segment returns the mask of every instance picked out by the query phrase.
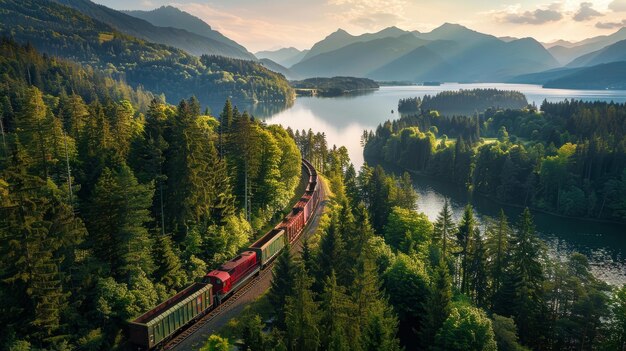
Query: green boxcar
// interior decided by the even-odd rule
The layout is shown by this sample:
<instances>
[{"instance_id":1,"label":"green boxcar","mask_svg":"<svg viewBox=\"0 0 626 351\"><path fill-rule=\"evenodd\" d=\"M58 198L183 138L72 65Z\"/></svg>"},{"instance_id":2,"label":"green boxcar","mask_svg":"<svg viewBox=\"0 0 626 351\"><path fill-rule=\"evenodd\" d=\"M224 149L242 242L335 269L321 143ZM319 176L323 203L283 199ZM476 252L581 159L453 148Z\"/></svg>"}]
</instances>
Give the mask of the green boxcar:
<instances>
[{"instance_id":1,"label":"green boxcar","mask_svg":"<svg viewBox=\"0 0 626 351\"><path fill-rule=\"evenodd\" d=\"M129 323L129 335L131 342L145 349L150 349L159 344L159 343L173 334L179 329L200 315L208 311L213 305L212 285L205 283L195 283L171 298Z\"/></svg>"},{"instance_id":2,"label":"green boxcar","mask_svg":"<svg viewBox=\"0 0 626 351\"><path fill-rule=\"evenodd\" d=\"M281 229L273 229L262 237L257 241L249 247L249 250L256 252L258 257L260 258L261 268L265 267L269 262L278 255L285 246L285 231Z\"/></svg>"}]
</instances>

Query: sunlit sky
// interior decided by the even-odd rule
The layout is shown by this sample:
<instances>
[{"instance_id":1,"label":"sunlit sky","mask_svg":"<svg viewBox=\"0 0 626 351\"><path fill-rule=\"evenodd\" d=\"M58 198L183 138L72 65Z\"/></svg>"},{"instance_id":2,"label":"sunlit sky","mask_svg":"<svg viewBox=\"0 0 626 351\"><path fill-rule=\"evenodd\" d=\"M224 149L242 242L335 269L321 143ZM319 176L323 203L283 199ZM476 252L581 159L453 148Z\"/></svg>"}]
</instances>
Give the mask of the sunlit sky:
<instances>
[{"instance_id":1,"label":"sunlit sky","mask_svg":"<svg viewBox=\"0 0 626 351\"><path fill-rule=\"evenodd\" d=\"M164 5L172 5L201 18L215 29L243 45L253 52L261 50L292 46L301 49L307 48L340 27L353 34L377 31L386 27L395 26L407 30L429 31L446 22L461 24L478 31L498 36L533 37L542 42L550 42L560 39L576 41L593 36L611 34L626 24L626 0L570 1L556 1L528 0L524 1L490 0L463 1L458 0L94 0L97 2L116 9L136 9L149 10Z\"/></svg>"}]
</instances>

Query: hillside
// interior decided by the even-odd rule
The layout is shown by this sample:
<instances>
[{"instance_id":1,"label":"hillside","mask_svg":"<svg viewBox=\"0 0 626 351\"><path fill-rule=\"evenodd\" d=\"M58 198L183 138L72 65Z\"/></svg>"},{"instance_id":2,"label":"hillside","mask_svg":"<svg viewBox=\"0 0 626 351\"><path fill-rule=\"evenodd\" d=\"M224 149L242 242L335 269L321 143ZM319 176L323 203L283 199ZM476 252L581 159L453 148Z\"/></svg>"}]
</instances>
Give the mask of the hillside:
<instances>
[{"instance_id":1,"label":"hillside","mask_svg":"<svg viewBox=\"0 0 626 351\"><path fill-rule=\"evenodd\" d=\"M231 97L235 100L244 101L291 100L293 92L284 77L250 61L245 61L216 56L208 56L196 57L174 48L163 45L151 43L121 33L112 27L85 15L75 10L57 3L43 0L7 0L0 3L0 35L10 36L21 43L29 42L43 52L56 55L87 64L105 71L114 78L123 78L133 87L141 86L158 94L164 93L170 101L177 101L195 94L204 105Z\"/></svg>"},{"instance_id":2,"label":"hillside","mask_svg":"<svg viewBox=\"0 0 626 351\"><path fill-rule=\"evenodd\" d=\"M256 52L255 56L260 59L269 59L285 67L290 67L302 60L309 50L303 50L301 51L293 47L288 48L283 48L276 50L269 50Z\"/></svg>"},{"instance_id":3,"label":"hillside","mask_svg":"<svg viewBox=\"0 0 626 351\"><path fill-rule=\"evenodd\" d=\"M271 60L271 59L264 58L259 60L259 64L274 72L281 74L288 80L299 79L299 76L284 66L278 63Z\"/></svg>"},{"instance_id":4,"label":"hillside","mask_svg":"<svg viewBox=\"0 0 626 351\"><path fill-rule=\"evenodd\" d=\"M622 90L626 90L626 61L622 61L596 65L597 66L566 70L567 74L561 76L550 80L545 83L543 87L550 88L573 89L587 89L602 90L607 89Z\"/></svg>"},{"instance_id":5,"label":"hillside","mask_svg":"<svg viewBox=\"0 0 626 351\"><path fill-rule=\"evenodd\" d=\"M254 60L254 56L238 44L233 45L227 42L222 38L216 39L217 35L207 36L199 35L177 27L166 27L156 26L146 21L95 3L89 0L53 0L59 3L73 8L88 16L107 24L123 33L155 43L171 46L185 51L196 56L205 55L218 55L227 57ZM185 16L181 14L176 19L182 23L189 22L190 15Z\"/></svg>"},{"instance_id":6,"label":"hillside","mask_svg":"<svg viewBox=\"0 0 626 351\"><path fill-rule=\"evenodd\" d=\"M584 55L576 59L566 66L571 68L578 67L584 67L593 66L606 63L621 61L626 61L626 40L622 40L597 51Z\"/></svg>"},{"instance_id":7,"label":"hillside","mask_svg":"<svg viewBox=\"0 0 626 351\"><path fill-rule=\"evenodd\" d=\"M185 30L188 32L208 38L224 44L235 49L239 50L238 56L231 56L248 59L252 59L253 55L248 52L246 48L217 31L213 30L210 25L198 18L173 6L163 6L150 11L142 11L138 10L132 11L122 11L129 15L146 21L155 26L162 27L171 27ZM232 57L225 52L224 56Z\"/></svg>"}]
</instances>

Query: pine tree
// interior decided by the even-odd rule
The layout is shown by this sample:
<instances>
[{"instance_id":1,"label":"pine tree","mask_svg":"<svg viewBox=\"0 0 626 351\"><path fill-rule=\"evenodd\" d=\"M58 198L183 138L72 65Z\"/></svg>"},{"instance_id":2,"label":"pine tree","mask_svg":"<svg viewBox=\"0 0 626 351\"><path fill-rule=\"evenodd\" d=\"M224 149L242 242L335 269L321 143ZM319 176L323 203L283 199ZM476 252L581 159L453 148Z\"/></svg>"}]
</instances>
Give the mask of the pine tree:
<instances>
[{"instance_id":1,"label":"pine tree","mask_svg":"<svg viewBox=\"0 0 626 351\"><path fill-rule=\"evenodd\" d=\"M480 307L484 307L486 302L488 285L488 278L486 268L486 261L484 243L483 239L478 228L475 228L472 240L471 242L472 248L470 252L469 273L469 290L475 304Z\"/></svg>"},{"instance_id":2,"label":"pine tree","mask_svg":"<svg viewBox=\"0 0 626 351\"><path fill-rule=\"evenodd\" d=\"M468 259L470 256L470 243L475 231L475 223L472 206L468 204L465 208L464 213L456 233L457 243L461 250L459 253L461 258L461 266L460 287L461 293L469 293L469 282Z\"/></svg>"},{"instance_id":3,"label":"pine tree","mask_svg":"<svg viewBox=\"0 0 626 351\"><path fill-rule=\"evenodd\" d=\"M329 276L332 271L344 271L344 262L345 244L339 231L338 227L340 227L334 211L331 216L330 223L324 233L319 245L319 251L317 255L317 267L318 269L316 277L318 282L323 282L325 278Z\"/></svg>"},{"instance_id":4,"label":"pine tree","mask_svg":"<svg viewBox=\"0 0 626 351\"><path fill-rule=\"evenodd\" d=\"M313 299L313 295L310 289L312 281L307 277L303 267L297 267L292 296L287 296L285 305L286 313L286 336L289 349L295 351L314 351L318 349L320 341L320 332L318 328L318 307Z\"/></svg>"},{"instance_id":5,"label":"pine tree","mask_svg":"<svg viewBox=\"0 0 626 351\"><path fill-rule=\"evenodd\" d=\"M242 322L242 332L243 350L252 351L264 351L264 337L262 333L263 325L260 316L255 314L246 316Z\"/></svg>"},{"instance_id":6,"label":"pine tree","mask_svg":"<svg viewBox=\"0 0 626 351\"><path fill-rule=\"evenodd\" d=\"M538 343L538 317L543 308L542 289L544 278L542 264L542 259L544 255L542 245L536 234L530 211L527 207L521 215L511 245L511 261L512 281L515 294L515 298L511 303L510 310L512 311L519 329L520 338L524 344Z\"/></svg>"},{"instance_id":7,"label":"pine tree","mask_svg":"<svg viewBox=\"0 0 626 351\"><path fill-rule=\"evenodd\" d=\"M285 327L286 310L285 307L287 297L292 295L294 290L296 269L296 264L294 263L289 244L287 244L276 261L268 297L272 306L275 306L276 320L276 324L280 329Z\"/></svg>"},{"instance_id":8,"label":"pine tree","mask_svg":"<svg viewBox=\"0 0 626 351\"><path fill-rule=\"evenodd\" d=\"M487 260L487 269L491 281L490 288L490 296L497 296L502 286L508 259L508 249L511 236L511 231L508 225L506 217L502 209L497 222L490 221L486 233L485 247ZM493 305L493 299L490 304Z\"/></svg>"},{"instance_id":9,"label":"pine tree","mask_svg":"<svg viewBox=\"0 0 626 351\"><path fill-rule=\"evenodd\" d=\"M448 252L450 251L450 247L452 243L454 229L454 225L448 199L446 198L442 209L439 213L437 218L434 224L433 239L432 240L434 245L440 245L441 255L442 259L447 263Z\"/></svg>"},{"instance_id":10,"label":"pine tree","mask_svg":"<svg viewBox=\"0 0 626 351\"><path fill-rule=\"evenodd\" d=\"M182 287L186 279L185 273L183 269L178 255L174 252L171 238L167 235L156 234L155 236L153 248L153 253L156 269L154 273L155 279L169 289L176 290Z\"/></svg>"},{"instance_id":11,"label":"pine tree","mask_svg":"<svg viewBox=\"0 0 626 351\"><path fill-rule=\"evenodd\" d=\"M320 348L326 350L346 351L350 349L350 342L348 339L347 329L352 327L351 318L352 307L349 297L345 292L345 288L337 284L336 274L333 270L330 276L325 279L324 290L321 296L320 310L321 314L319 327L321 339Z\"/></svg>"},{"instance_id":12,"label":"pine tree","mask_svg":"<svg viewBox=\"0 0 626 351\"><path fill-rule=\"evenodd\" d=\"M451 310L452 294L452 284L447 265L442 259L435 269L433 278L431 284L429 294L424 304L424 308L426 312L425 326L422 332L422 345L429 346L433 344L437 333L449 315Z\"/></svg>"},{"instance_id":13,"label":"pine tree","mask_svg":"<svg viewBox=\"0 0 626 351\"><path fill-rule=\"evenodd\" d=\"M122 165L116 170L105 169L95 186L94 193L88 206L87 221L92 246L95 254L110 270L112 275L121 281L125 281L142 271L147 274L151 274L154 269L150 251L151 247L150 238L144 224L150 222L149 210L154 192L152 185L139 185L129 166Z\"/></svg>"}]
</instances>

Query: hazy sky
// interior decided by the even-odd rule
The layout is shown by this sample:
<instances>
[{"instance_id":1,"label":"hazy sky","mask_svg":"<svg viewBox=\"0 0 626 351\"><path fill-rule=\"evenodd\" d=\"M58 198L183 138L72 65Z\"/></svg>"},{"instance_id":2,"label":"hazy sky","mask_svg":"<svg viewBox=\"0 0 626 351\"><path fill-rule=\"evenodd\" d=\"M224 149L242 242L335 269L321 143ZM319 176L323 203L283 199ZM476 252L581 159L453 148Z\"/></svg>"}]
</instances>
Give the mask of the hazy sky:
<instances>
[{"instance_id":1,"label":"hazy sky","mask_svg":"<svg viewBox=\"0 0 626 351\"><path fill-rule=\"evenodd\" d=\"M429 31L445 22L458 23L475 30L499 36L532 37L544 42L550 42L559 39L578 41L592 36L609 34L626 25L626 0L571 1L529 0L520 1L496 0L463 1L458 0L94 0L97 2L116 9L151 9L164 5L173 5L204 20L214 28L245 46L252 51L292 46L302 49L309 47L337 29L342 28L353 34L376 31L394 25L406 30Z\"/></svg>"}]
</instances>

